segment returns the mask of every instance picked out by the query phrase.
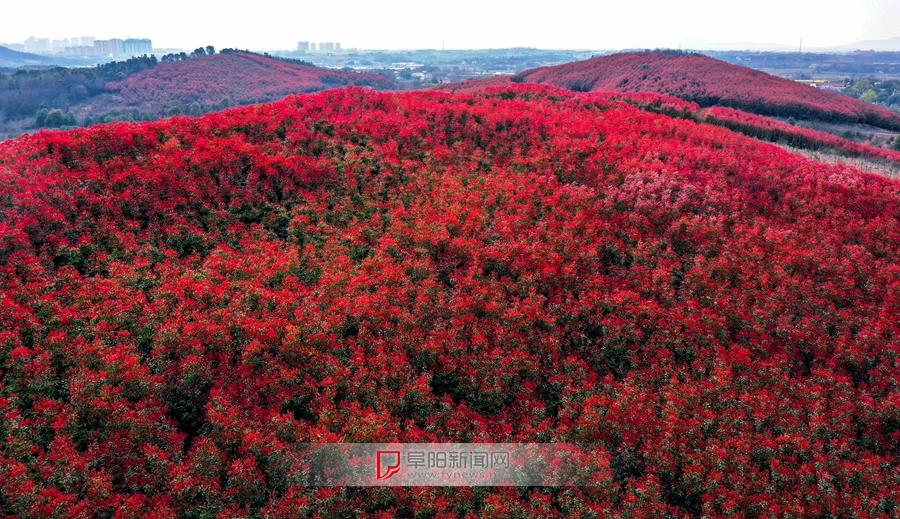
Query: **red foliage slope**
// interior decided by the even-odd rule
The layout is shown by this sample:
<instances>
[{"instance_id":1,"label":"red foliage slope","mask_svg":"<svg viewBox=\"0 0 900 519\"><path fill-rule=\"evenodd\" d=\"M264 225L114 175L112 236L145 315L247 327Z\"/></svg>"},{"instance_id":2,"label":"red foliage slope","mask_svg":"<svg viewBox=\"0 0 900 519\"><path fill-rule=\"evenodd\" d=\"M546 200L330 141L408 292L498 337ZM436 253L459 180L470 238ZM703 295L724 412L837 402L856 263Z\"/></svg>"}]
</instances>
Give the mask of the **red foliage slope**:
<instances>
[{"instance_id":1,"label":"red foliage slope","mask_svg":"<svg viewBox=\"0 0 900 519\"><path fill-rule=\"evenodd\" d=\"M192 58L187 60L163 63L145 71L133 75L121 81L109 83L107 88L118 93L125 102L130 104L161 103L167 107L173 101L214 103L226 97L239 104L274 100L292 93L315 91L337 86L352 85L379 87L390 87L390 80L379 75L340 71L293 63L252 53L233 52Z\"/></svg>"},{"instance_id":2,"label":"red foliage slope","mask_svg":"<svg viewBox=\"0 0 900 519\"><path fill-rule=\"evenodd\" d=\"M900 163L900 152L854 142L829 133L781 122L775 119L746 112L729 107L715 106L701 110L698 104L671 95L646 92L605 92L601 95L611 99L619 99L633 105L663 114L689 118L726 127L752 137L774 142L780 142L806 149L820 150L824 149L833 150L841 154L888 160ZM492 78L476 79L440 85L434 89L450 92L477 94L499 86L508 86L514 83L507 76L499 76Z\"/></svg>"},{"instance_id":3,"label":"red foliage slope","mask_svg":"<svg viewBox=\"0 0 900 519\"><path fill-rule=\"evenodd\" d=\"M719 127L657 115L603 96L519 85L474 96L426 92L391 94L349 88L191 118L102 126L71 132L45 132L0 144L0 432L0 514L26 516L119 514L146 517L264 515L275 517L419 516L670 517L892 517L900 498L896 477L900 462L900 183L838 166L819 164ZM303 442L576 441L595 444L609 469L593 487L563 489L336 489L304 487L291 462L292 445Z\"/></svg>"},{"instance_id":4,"label":"red foliage slope","mask_svg":"<svg viewBox=\"0 0 900 519\"><path fill-rule=\"evenodd\" d=\"M696 114L705 121L723 126L751 136L772 141L783 141L789 144L804 148L828 148L852 156L859 156L889 160L900 163L900 152L851 141L829 133L789 124L777 120L740 111L735 109L724 107L710 107Z\"/></svg>"},{"instance_id":5,"label":"red foliage slope","mask_svg":"<svg viewBox=\"0 0 900 519\"><path fill-rule=\"evenodd\" d=\"M571 63L528 70L510 78L514 82L547 83L577 91L654 92L668 94L706 106L717 105L728 106L763 115L790 116L844 122L864 122L889 129L900 129L900 115L885 108L833 92L817 89L746 67L731 64L699 54L650 52L614 54ZM440 90L469 91L491 85L480 79L455 84L441 85Z\"/></svg>"}]
</instances>

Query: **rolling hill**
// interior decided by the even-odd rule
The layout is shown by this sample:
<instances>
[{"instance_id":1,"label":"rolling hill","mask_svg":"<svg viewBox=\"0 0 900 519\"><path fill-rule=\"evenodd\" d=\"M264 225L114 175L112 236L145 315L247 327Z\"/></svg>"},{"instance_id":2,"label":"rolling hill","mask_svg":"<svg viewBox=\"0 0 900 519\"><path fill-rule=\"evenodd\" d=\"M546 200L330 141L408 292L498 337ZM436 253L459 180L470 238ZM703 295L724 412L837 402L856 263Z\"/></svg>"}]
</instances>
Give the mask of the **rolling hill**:
<instances>
[{"instance_id":1,"label":"rolling hill","mask_svg":"<svg viewBox=\"0 0 900 519\"><path fill-rule=\"evenodd\" d=\"M833 92L817 89L746 67L736 65L698 54L671 52L639 52L614 54L566 64L528 70L509 78L510 82L549 84L578 91L653 92L667 94L698 103L702 106L727 106L762 115L779 116L842 122L861 122L887 129L900 130L900 115L888 109ZM438 86L439 90L456 91L472 91L504 81L493 78Z\"/></svg>"},{"instance_id":2,"label":"rolling hill","mask_svg":"<svg viewBox=\"0 0 900 519\"><path fill-rule=\"evenodd\" d=\"M157 65L157 60L153 57L140 57L91 67L71 68L56 67L39 70L21 70L13 74L0 75L0 134L3 130L2 123L23 118L34 118L37 111L46 107L67 110L86 100L104 93L106 83L118 77L124 77Z\"/></svg>"},{"instance_id":3,"label":"rolling hill","mask_svg":"<svg viewBox=\"0 0 900 519\"><path fill-rule=\"evenodd\" d=\"M130 106L170 106L173 102L190 103L194 102L213 103L225 98L239 104L274 100L292 93L307 92L348 85L388 88L392 82L383 76L370 74L325 69L311 65L245 52L234 51L207 56L195 57L187 60L162 63L151 69L132 75L125 79L107 84L107 89L117 94L117 101Z\"/></svg>"},{"instance_id":4,"label":"rolling hill","mask_svg":"<svg viewBox=\"0 0 900 519\"><path fill-rule=\"evenodd\" d=\"M232 105L271 101L292 93L309 92L346 85L368 86L379 89L389 88L393 83L384 76L321 68L306 63L247 52L226 50L222 53L192 57L178 61L158 63L155 57L143 57L91 67L73 68L56 68L0 76L0 139L11 137L36 128L38 111L42 108L67 111L82 125L117 120L152 120L178 113L197 115Z\"/></svg>"},{"instance_id":5,"label":"rolling hill","mask_svg":"<svg viewBox=\"0 0 900 519\"><path fill-rule=\"evenodd\" d=\"M486 89L476 95L345 88L208 114L27 135L0 144L0 514L5 516L262 517L895 517L900 494L896 481L900 459L900 182L847 167L814 162L722 127L647 111L621 95L581 93L547 85L516 84ZM572 442L594 445L598 470L590 486L561 488L332 488L307 485L297 447L309 443L405 442ZM686 101L643 93L636 104L656 109L691 110Z\"/></svg>"}]
</instances>

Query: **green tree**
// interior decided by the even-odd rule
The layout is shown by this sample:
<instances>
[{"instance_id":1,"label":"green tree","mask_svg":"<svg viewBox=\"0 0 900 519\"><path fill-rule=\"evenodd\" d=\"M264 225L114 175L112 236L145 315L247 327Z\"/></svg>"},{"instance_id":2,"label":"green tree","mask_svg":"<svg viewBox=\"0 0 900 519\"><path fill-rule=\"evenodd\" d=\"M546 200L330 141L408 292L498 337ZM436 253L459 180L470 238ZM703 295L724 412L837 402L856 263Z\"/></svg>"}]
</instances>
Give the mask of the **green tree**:
<instances>
[{"instance_id":1,"label":"green tree","mask_svg":"<svg viewBox=\"0 0 900 519\"><path fill-rule=\"evenodd\" d=\"M36 117L35 125L39 128L46 126L46 121L49 110L46 108L42 108L37 112Z\"/></svg>"},{"instance_id":2,"label":"green tree","mask_svg":"<svg viewBox=\"0 0 900 519\"><path fill-rule=\"evenodd\" d=\"M76 84L71 86L69 90L73 100L78 101L85 99L89 97L89 93L86 87L82 84Z\"/></svg>"},{"instance_id":3,"label":"green tree","mask_svg":"<svg viewBox=\"0 0 900 519\"><path fill-rule=\"evenodd\" d=\"M877 102L878 98L878 93L872 89L867 90L860 96L860 100L867 102L873 103Z\"/></svg>"},{"instance_id":4,"label":"green tree","mask_svg":"<svg viewBox=\"0 0 900 519\"><path fill-rule=\"evenodd\" d=\"M209 55L213 55L215 54L215 50L213 46L207 46L206 49L206 54Z\"/></svg>"},{"instance_id":5,"label":"green tree","mask_svg":"<svg viewBox=\"0 0 900 519\"><path fill-rule=\"evenodd\" d=\"M65 117L61 109L51 109L47 114L45 124L46 127L57 128L63 125L65 121Z\"/></svg>"},{"instance_id":6,"label":"green tree","mask_svg":"<svg viewBox=\"0 0 900 519\"><path fill-rule=\"evenodd\" d=\"M853 85L853 89L860 93L870 90L875 89L874 81L868 78L863 78L856 81Z\"/></svg>"}]
</instances>

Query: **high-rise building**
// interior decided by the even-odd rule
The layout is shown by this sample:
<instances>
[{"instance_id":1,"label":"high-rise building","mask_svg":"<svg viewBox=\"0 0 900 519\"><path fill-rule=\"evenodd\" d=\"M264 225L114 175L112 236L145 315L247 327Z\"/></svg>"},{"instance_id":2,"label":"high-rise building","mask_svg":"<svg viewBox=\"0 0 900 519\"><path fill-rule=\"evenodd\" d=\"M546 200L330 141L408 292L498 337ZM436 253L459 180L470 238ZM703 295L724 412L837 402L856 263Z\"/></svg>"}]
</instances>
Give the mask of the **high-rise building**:
<instances>
[{"instance_id":1,"label":"high-rise building","mask_svg":"<svg viewBox=\"0 0 900 519\"><path fill-rule=\"evenodd\" d=\"M81 46L93 46L93 45L95 41L95 37L91 36L83 36L80 38L80 42Z\"/></svg>"},{"instance_id":2,"label":"high-rise building","mask_svg":"<svg viewBox=\"0 0 900 519\"><path fill-rule=\"evenodd\" d=\"M64 39L60 40L51 40L51 50L55 53L59 52L60 53L64 51L64 49L70 46L69 39Z\"/></svg>"},{"instance_id":3,"label":"high-rise building","mask_svg":"<svg viewBox=\"0 0 900 519\"><path fill-rule=\"evenodd\" d=\"M312 52L314 52L317 50L316 45L316 43L312 42L310 44L310 49L308 49Z\"/></svg>"},{"instance_id":4,"label":"high-rise building","mask_svg":"<svg viewBox=\"0 0 900 519\"><path fill-rule=\"evenodd\" d=\"M45 53L50 51L50 40L47 38L36 38L32 36L27 39L24 44L25 52L34 53Z\"/></svg>"},{"instance_id":5,"label":"high-rise building","mask_svg":"<svg viewBox=\"0 0 900 519\"><path fill-rule=\"evenodd\" d=\"M341 46L340 42L336 42L334 48L335 51L341 51Z\"/></svg>"},{"instance_id":6,"label":"high-rise building","mask_svg":"<svg viewBox=\"0 0 900 519\"><path fill-rule=\"evenodd\" d=\"M94 47L95 55L109 57L117 57L124 54L124 41L116 38L108 40L94 40Z\"/></svg>"},{"instance_id":7,"label":"high-rise building","mask_svg":"<svg viewBox=\"0 0 900 519\"><path fill-rule=\"evenodd\" d=\"M126 39L123 43L123 53L128 56L148 55L152 53L152 41L149 39Z\"/></svg>"},{"instance_id":8,"label":"high-rise building","mask_svg":"<svg viewBox=\"0 0 900 519\"><path fill-rule=\"evenodd\" d=\"M319 44L319 48L320 52L332 52L336 49L334 43L328 42L324 42L326 43L321 43Z\"/></svg>"},{"instance_id":9,"label":"high-rise building","mask_svg":"<svg viewBox=\"0 0 900 519\"><path fill-rule=\"evenodd\" d=\"M299 42L298 45L298 51L303 52L307 52L310 50L310 46L309 42L303 41L305 42Z\"/></svg>"},{"instance_id":10,"label":"high-rise building","mask_svg":"<svg viewBox=\"0 0 900 519\"><path fill-rule=\"evenodd\" d=\"M81 46L81 42L79 37L72 37L74 38L70 38L70 46L72 47L76 47Z\"/></svg>"}]
</instances>

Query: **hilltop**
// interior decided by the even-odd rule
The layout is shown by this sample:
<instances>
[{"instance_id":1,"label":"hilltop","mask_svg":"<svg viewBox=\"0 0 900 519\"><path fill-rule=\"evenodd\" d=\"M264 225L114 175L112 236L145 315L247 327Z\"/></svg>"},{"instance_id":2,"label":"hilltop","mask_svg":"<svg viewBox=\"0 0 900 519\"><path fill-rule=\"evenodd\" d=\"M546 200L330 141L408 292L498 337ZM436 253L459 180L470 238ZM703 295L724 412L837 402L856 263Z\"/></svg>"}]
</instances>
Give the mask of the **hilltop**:
<instances>
[{"instance_id":1,"label":"hilltop","mask_svg":"<svg viewBox=\"0 0 900 519\"><path fill-rule=\"evenodd\" d=\"M62 510L78 516L191 517L751 517L895 517L900 498L896 477L900 463L900 182L843 166L818 163L718 126L647 110L691 111L696 105L654 93L630 97L567 90L549 85L513 84L469 94L338 89L208 114L26 135L0 146L0 515L43 517ZM594 446L592 486L561 488L323 488L308 485L296 448L305 443L404 442L575 442Z\"/></svg>"},{"instance_id":2,"label":"hilltop","mask_svg":"<svg viewBox=\"0 0 900 519\"><path fill-rule=\"evenodd\" d=\"M509 82L550 84L576 91L651 92L671 95L706 106L727 106L762 115L789 117L851 123L865 123L890 130L900 130L900 115L888 109L834 92L818 89L743 66L735 65L699 54L675 52L637 52L614 54L571 63L528 70L508 78ZM438 86L439 90L458 91L471 91L497 84L503 79L492 78Z\"/></svg>"}]
</instances>

